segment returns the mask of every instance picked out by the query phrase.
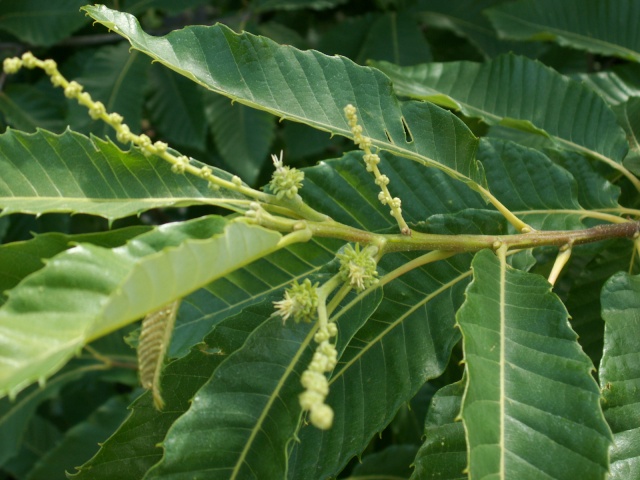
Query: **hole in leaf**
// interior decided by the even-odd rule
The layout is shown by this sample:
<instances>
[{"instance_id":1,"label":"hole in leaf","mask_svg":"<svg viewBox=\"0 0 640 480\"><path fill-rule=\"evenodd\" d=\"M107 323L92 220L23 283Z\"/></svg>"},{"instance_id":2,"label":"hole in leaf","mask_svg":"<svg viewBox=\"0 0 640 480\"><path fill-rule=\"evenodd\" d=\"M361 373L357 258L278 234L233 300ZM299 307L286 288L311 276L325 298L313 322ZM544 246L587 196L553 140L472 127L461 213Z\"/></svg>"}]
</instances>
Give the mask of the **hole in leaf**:
<instances>
[{"instance_id":1,"label":"hole in leaf","mask_svg":"<svg viewBox=\"0 0 640 480\"><path fill-rule=\"evenodd\" d=\"M384 132L387 138L390 143L395 145L395 143L392 139L388 131L385 128Z\"/></svg>"},{"instance_id":2,"label":"hole in leaf","mask_svg":"<svg viewBox=\"0 0 640 480\"><path fill-rule=\"evenodd\" d=\"M412 143L413 141L413 137L404 117L401 118L405 135L405 139L407 143Z\"/></svg>"}]
</instances>

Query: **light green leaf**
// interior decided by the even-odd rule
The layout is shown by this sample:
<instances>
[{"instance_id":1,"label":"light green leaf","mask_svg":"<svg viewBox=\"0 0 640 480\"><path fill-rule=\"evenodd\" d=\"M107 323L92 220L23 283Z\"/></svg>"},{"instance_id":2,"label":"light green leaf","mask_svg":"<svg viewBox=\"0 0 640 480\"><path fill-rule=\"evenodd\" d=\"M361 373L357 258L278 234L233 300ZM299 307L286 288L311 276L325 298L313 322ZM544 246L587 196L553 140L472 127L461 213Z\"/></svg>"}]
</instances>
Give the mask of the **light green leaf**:
<instances>
[{"instance_id":1,"label":"light green leaf","mask_svg":"<svg viewBox=\"0 0 640 480\"><path fill-rule=\"evenodd\" d=\"M0 207L3 215L17 212L35 214L54 212L85 213L102 216L110 220L140 213L151 208L200 204L217 204L225 198L243 198L236 193L225 191L213 192L205 181L192 176L174 174L166 161L154 156L146 157L136 150L124 152L111 142L85 136L69 131L59 135L40 130L32 135L9 130L0 136ZM215 174L228 179L232 176L216 168ZM197 161L191 160L192 164L200 165Z\"/></svg>"},{"instance_id":2,"label":"light green leaf","mask_svg":"<svg viewBox=\"0 0 640 480\"><path fill-rule=\"evenodd\" d=\"M0 9L0 29L10 32L22 41L28 44L40 46L50 46L66 37L79 28L88 23L89 19L79 11L80 7L85 4L85 0L58 0L54 2L47 0L23 0L18 2L8 1L1 2Z\"/></svg>"},{"instance_id":3,"label":"light green leaf","mask_svg":"<svg viewBox=\"0 0 640 480\"><path fill-rule=\"evenodd\" d=\"M195 221L166 225L141 236L121 247L108 249L89 244L81 244L49 260L44 268L29 276L10 292L8 300L0 310L0 363L0 395L13 395L34 381L43 380L59 369L85 344L130 323L169 302L184 296L229 272L277 249L280 234L243 223L229 222L220 217L203 217Z\"/></svg>"},{"instance_id":4,"label":"light green leaf","mask_svg":"<svg viewBox=\"0 0 640 480\"><path fill-rule=\"evenodd\" d=\"M487 10L486 14L500 35L504 38L519 40L552 40L562 45L586 50L590 52L608 56L615 56L640 63L640 35L638 37L637 20L640 16L640 4L634 0L565 0L560 2L553 0L521 0L516 2L510 2Z\"/></svg>"},{"instance_id":5,"label":"light green leaf","mask_svg":"<svg viewBox=\"0 0 640 480\"><path fill-rule=\"evenodd\" d=\"M126 417L129 400L123 396L113 396L101 406L84 421L74 426L65 432L61 441L52 449L42 456L28 475L25 480L64 480L68 478L64 472L71 471L75 465L95 453L99 444L105 437L109 436Z\"/></svg>"},{"instance_id":6,"label":"light green leaf","mask_svg":"<svg viewBox=\"0 0 640 480\"><path fill-rule=\"evenodd\" d=\"M474 158L477 141L465 125L451 113L427 103L417 102L400 103L391 92L389 80L374 69L359 66L342 57L330 57L313 50L303 52L292 47L278 45L268 39L245 33L239 35L222 25L207 27L187 27L163 37L152 37L143 32L135 18L102 6L83 7L95 20L128 39L132 46L205 87L249 106L267 111L284 119L300 122L321 130L352 138L343 110L348 103L356 106L364 133L371 138L374 146L411 159L425 165L436 167L465 182L482 185L484 180Z\"/></svg>"},{"instance_id":7,"label":"light green leaf","mask_svg":"<svg viewBox=\"0 0 640 480\"><path fill-rule=\"evenodd\" d=\"M599 372L605 416L614 434L614 443L610 451L611 463L610 467L611 473L609 479L614 480L624 480L640 477L640 408L637 395L640 381L640 350L635 342L640 330L640 277L620 273L613 276L604 286L602 292L602 314L605 324L604 352Z\"/></svg>"},{"instance_id":8,"label":"light green leaf","mask_svg":"<svg viewBox=\"0 0 640 480\"><path fill-rule=\"evenodd\" d=\"M274 138L276 125L274 115L239 104L232 104L226 97L210 94L205 96L206 108L206 113L217 149L231 172L239 175L248 184L254 185L267 158L271 144Z\"/></svg>"},{"instance_id":9,"label":"light green leaf","mask_svg":"<svg viewBox=\"0 0 640 480\"><path fill-rule=\"evenodd\" d=\"M194 148L201 151L205 149L206 124L202 98L202 89L176 73L159 65L153 65L150 71L151 95L148 102L148 106L153 127L157 129L162 138L170 144Z\"/></svg>"},{"instance_id":10,"label":"light green leaf","mask_svg":"<svg viewBox=\"0 0 640 480\"><path fill-rule=\"evenodd\" d=\"M126 43L103 46L88 54L84 52L80 52L82 68L80 76L74 79L83 86L85 91L89 92L94 101L101 101L105 106L107 112L116 112L124 117L124 121L133 132L139 132L141 128L142 111L147 70L149 66L149 60L137 52L130 53ZM112 129L104 121L92 120L86 107L80 105L75 101L69 100L69 112L67 120L71 129L86 134L90 132L101 137L108 135L115 136Z\"/></svg>"},{"instance_id":11,"label":"light green leaf","mask_svg":"<svg viewBox=\"0 0 640 480\"><path fill-rule=\"evenodd\" d=\"M465 426L469 455L469 474L471 478L505 478L604 479L608 468L608 450L611 436L599 405L599 390L591 374L592 364L580 348L570 327L566 310L558 298L550 292L550 286L542 277L512 269L492 252L485 250L477 253L472 264L474 279L467 291L467 297L457 316L463 339L467 380L461 415Z\"/></svg>"},{"instance_id":12,"label":"light green leaf","mask_svg":"<svg viewBox=\"0 0 640 480\"><path fill-rule=\"evenodd\" d=\"M464 115L480 118L490 125L499 124L522 130L549 136L561 147L590 155L614 168L629 173L620 165L628 150L624 132L618 124L614 114L601 97L587 87L565 77L536 61L512 55L506 55L482 64L470 62L435 63L409 67L399 67L383 62L372 63L393 79L395 92L409 97L438 102L442 95L447 95ZM565 121L568 116L572 121Z\"/></svg>"},{"instance_id":13,"label":"light green leaf","mask_svg":"<svg viewBox=\"0 0 640 480\"><path fill-rule=\"evenodd\" d=\"M72 247L72 242L87 242L106 247L113 248L121 245L130 239L147 231L152 227L137 226L106 232L88 234L68 235L56 233L49 233L37 235L31 240L16 242L0 245L0 305L5 299L5 292L12 288L28 275L42 268L45 260L59 253Z\"/></svg>"},{"instance_id":14,"label":"light green leaf","mask_svg":"<svg viewBox=\"0 0 640 480\"><path fill-rule=\"evenodd\" d=\"M429 408L425 424L424 441L415 458L415 469L410 480L465 480L469 477L464 473L467 464L467 453L465 434L463 425L459 418L465 382L461 381L443 387L434 395Z\"/></svg>"}]
</instances>

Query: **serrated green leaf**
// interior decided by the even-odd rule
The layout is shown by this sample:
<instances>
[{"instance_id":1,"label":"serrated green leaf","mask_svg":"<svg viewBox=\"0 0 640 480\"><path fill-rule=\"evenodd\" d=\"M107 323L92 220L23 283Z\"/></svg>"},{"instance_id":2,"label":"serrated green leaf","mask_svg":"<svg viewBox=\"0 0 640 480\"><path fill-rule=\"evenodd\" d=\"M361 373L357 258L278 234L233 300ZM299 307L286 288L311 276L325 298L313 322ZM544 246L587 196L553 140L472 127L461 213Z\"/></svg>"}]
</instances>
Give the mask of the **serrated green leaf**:
<instances>
[{"instance_id":1,"label":"serrated green leaf","mask_svg":"<svg viewBox=\"0 0 640 480\"><path fill-rule=\"evenodd\" d=\"M586 50L590 52L608 56L615 56L640 63L640 36L638 36L637 21L640 16L640 4L634 0L567 0L560 2L552 0L520 0L488 9L486 13L495 28L503 38L519 40L552 40L562 45Z\"/></svg>"},{"instance_id":2,"label":"serrated green leaf","mask_svg":"<svg viewBox=\"0 0 640 480\"><path fill-rule=\"evenodd\" d=\"M511 478L604 479L608 468L608 450L611 435L599 405L599 390L590 373L592 365L577 343L575 333L569 328L567 311L557 297L550 292L550 286L542 277L511 269L491 251L484 250L475 255L473 265L474 279L466 294L466 301L456 316L463 336L467 382L461 414L468 439L469 473L472 478L498 477Z\"/></svg>"},{"instance_id":3,"label":"serrated green leaf","mask_svg":"<svg viewBox=\"0 0 640 480\"><path fill-rule=\"evenodd\" d=\"M151 208L200 204L216 204L224 198L241 198L238 194L226 191L213 192L204 180L191 176L173 174L167 161L154 156L146 157L136 150L124 152L113 143L67 131L60 135L40 130L32 135L9 130L0 136L0 207L3 215L17 212L35 214L54 212L85 213L102 216L111 220L139 213ZM216 168L215 174L228 179L230 175ZM192 164L202 165L192 159Z\"/></svg>"},{"instance_id":4,"label":"serrated green leaf","mask_svg":"<svg viewBox=\"0 0 640 480\"><path fill-rule=\"evenodd\" d=\"M467 480L467 476L464 472L467 465L467 452L465 434L463 425L459 418L465 382L461 381L443 387L433 397L425 423L424 442L417 453L415 460L415 469L410 480Z\"/></svg>"},{"instance_id":5,"label":"serrated green leaf","mask_svg":"<svg viewBox=\"0 0 640 480\"><path fill-rule=\"evenodd\" d=\"M273 304L262 304L260 311L254 308L254 314L262 315L266 321L250 334L243 346L224 361L194 398L191 408L170 428L164 443L165 453L162 461L149 472L146 478L166 479L178 478L186 474L211 478L283 478L287 468L286 448L296 429L300 416L298 394L302 392L300 376L307 367L315 348L309 324L284 324L281 317L273 315ZM340 321L340 336L348 338L353 332L353 326L365 321L378 304L380 296L372 295L352 309L346 325ZM233 402L227 401L232 394Z\"/></svg>"},{"instance_id":6,"label":"serrated green leaf","mask_svg":"<svg viewBox=\"0 0 640 480\"><path fill-rule=\"evenodd\" d=\"M42 380L59 369L86 343L128 324L172 300L180 298L235 269L277 249L281 234L243 223L229 222L220 217L203 217L198 220L163 226L115 249L107 249L89 244L81 244L50 259L44 268L29 276L10 292L8 300L0 310L0 327L2 342L0 346L0 394L14 394L36 380Z\"/></svg>"},{"instance_id":7,"label":"serrated green leaf","mask_svg":"<svg viewBox=\"0 0 640 480\"><path fill-rule=\"evenodd\" d=\"M53 2L46 0L24 0L19 2L2 2L0 9L0 29L10 32L22 41L28 44L42 46L50 46L61 40L90 21L78 10L85 2L81 0L57 0Z\"/></svg>"},{"instance_id":8,"label":"serrated green leaf","mask_svg":"<svg viewBox=\"0 0 640 480\"><path fill-rule=\"evenodd\" d=\"M227 165L230 171L239 175L249 184L255 184L259 174L268 156L270 146L274 138L276 125L274 115L239 104L233 104L224 96L209 94L206 98L206 114L217 149Z\"/></svg>"},{"instance_id":9,"label":"serrated green leaf","mask_svg":"<svg viewBox=\"0 0 640 480\"><path fill-rule=\"evenodd\" d=\"M474 158L477 141L465 125L455 116L428 103L412 102L401 104L390 91L389 80L374 69L359 66L342 57L330 57L315 51L301 51L289 46L280 46L267 39L246 33L237 34L221 24L210 27L187 27L163 37L152 37L142 31L137 21L129 15L100 6L84 8L95 20L127 38L132 46L205 87L249 106L269 112L282 118L303 123L328 132L352 138L343 110L348 103L356 106L364 134L372 138L372 145L429 166L436 167L465 182L483 184L484 180Z\"/></svg>"},{"instance_id":10,"label":"serrated green leaf","mask_svg":"<svg viewBox=\"0 0 640 480\"><path fill-rule=\"evenodd\" d=\"M94 101L101 101L109 113L116 112L124 117L124 121L134 133L141 130L142 111L147 70L149 66L149 60L137 52L130 52L125 42L120 44L103 46L89 53L81 52L82 58L82 70L80 76L74 79L79 83L89 92ZM67 120L72 130L86 134L90 132L101 137L108 135L115 136L109 126L101 120L92 120L86 107L80 105L75 101L70 100Z\"/></svg>"},{"instance_id":11,"label":"serrated green leaf","mask_svg":"<svg viewBox=\"0 0 640 480\"><path fill-rule=\"evenodd\" d=\"M126 417L129 400L123 396L113 396L108 400L84 421L74 426L65 432L61 441L52 449L42 456L24 480L65 480L69 477L64 472L71 471L75 465L95 453L99 443L109 436Z\"/></svg>"},{"instance_id":12,"label":"serrated green leaf","mask_svg":"<svg viewBox=\"0 0 640 480\"><path fill-rule=\"evenodd\" d=\"M614 434L614 442L610 451L611 460L609 480L619 480L637 478L640 474L640 419L637 393L640 374L640 350L635 342L640 326L640 277L618 272L603 287L601 300L602 304L602 314L605 324L604 352L599 372L605 416Z\"/></svg>"},{"instance_id":13,"label":"serrated green leaf","mask_svg":"<svg viewBox=\"0 0 640 480\"><path fill-rule=\"evenodd\" d=\"M540 132L550 136L559 146L587 154L618 169L628 149L623 130L618 125L614 114L601 97L587 87L565 77L536 61L512 55L506 55L485 63L459 62L426 64L413 67L399 67L383 62L374 62L374 66L380 69L392 79L396 93L414 98L437 101L442 94L448 96L465 115L480 118L488 124L502 124L525 131ZM573 118L572 122L566 121L567 117Z\"/></svg>"},{"instance_id":14,"label":"serrated green leaf","mask_svg":"<svg viewBox=\"0 0 640 480\"><path fill-rule=\"evenodd\" d=\"M205 147L206 124L202 99L202 89L183 77L159 65L152 65L150 73L150 82L152 89L148 104L153 127L157 129L163 139L170 144L194 148L202 151Z\"/></svg>"}]
</instances>

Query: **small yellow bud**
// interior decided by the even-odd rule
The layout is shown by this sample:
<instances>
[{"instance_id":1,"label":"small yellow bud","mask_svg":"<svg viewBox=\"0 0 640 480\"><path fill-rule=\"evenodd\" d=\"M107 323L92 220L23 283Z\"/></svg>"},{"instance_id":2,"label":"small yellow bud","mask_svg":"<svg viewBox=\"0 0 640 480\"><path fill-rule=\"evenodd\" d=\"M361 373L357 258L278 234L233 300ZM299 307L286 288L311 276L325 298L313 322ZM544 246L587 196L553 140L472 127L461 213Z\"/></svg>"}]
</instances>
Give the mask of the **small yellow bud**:
<instances>
[{"instance_id":1,"label":"small yellow bud","mask_svg":"<svg viewBox=\"0 0 640 480\"><path fill-rule=\"evenodd\" d=\"M332 426L334 417L334 413L332 409L327 405L323 403L323 404L318 405L311 409L309 418L312 424L316 427L322 430L328 430Z\"/></svg>"},{"instance_id":2,"label":"small yellow bud","mask_svg":"<svg viewBox=\"0 0 640 480\"><path fill-rule=\"evenodd\" d=\"M31 69L36 67L38 63L38 61L34 55L30 52L25 52L22 56L22 62L24 67Z\"/></svg>"},{"instance_id":3,"label":"small yellow bud","mask_svg":"<svg viewBox=\"0 0 640 480\"><path fill-rule=\"evenodd\" d=\"M16 57L11 58L6 58L3 62L3 71L7 74L15 74L21 69L22 65L22 60Z\"/></svg>"}]
</instances>

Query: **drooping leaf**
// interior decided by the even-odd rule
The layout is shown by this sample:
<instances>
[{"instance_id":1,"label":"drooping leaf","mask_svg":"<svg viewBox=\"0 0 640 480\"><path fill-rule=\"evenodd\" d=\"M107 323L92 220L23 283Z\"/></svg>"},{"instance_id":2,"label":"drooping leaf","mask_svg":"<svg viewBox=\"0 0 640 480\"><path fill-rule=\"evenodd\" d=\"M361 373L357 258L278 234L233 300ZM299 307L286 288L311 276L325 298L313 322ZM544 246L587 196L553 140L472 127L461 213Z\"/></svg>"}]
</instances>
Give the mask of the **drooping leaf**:
<instances>
[{"instance_id":1,"label":"drooping leaf","mask_svg":"<svg viewBox=\"0 0 640 480\"><path fill-rule=\"evenodd\" d=\"M567 311L557 297L550 292L550 285L541 277L512 269L492 252L485 250L476 254L473 263L474 280L467 291L467 299L456 317L463 336L467 381L461 413L468 441L470 477L500 476L504 478L535 478L543 476L559 479L589 478L604 479L607 471L610 434L599 405L599 390L590 373L592 365L577 343L575 333L569 328Z\"/></svg>"},{"instance_id":2,"label":"drooping leaf","mask_svg":"<svg viewBox=\"0 0 640 480\"><path fill-rule=\"evenodd\" d=\"M269 149L274 138L276 125L274 116L263 111L253 109L241 104L233 104L224 96L209 94L206 98L206 115L211 127L211 131L217 148L232 173L236 173L249 184L255 184L265 161L268 157Z\"/></svg>"},{"instance_id":3,"label":"drooping leaf","mask_svg":"<svg viewBox=\"0 0 640 480\"><path fill-rule=\"evenodd\" d=\"M425 424L424 442L417 453L415 460L415 467L411 480L467 480L467 476L464 472L467 465L467 452L464 428L459 416L465 384L464 382L456 382L440 389L433 397Z\"/></svg>"},{"instance_id":4,"label":"drooping leaf","mask_svg":"<svg viewBox=\"0 0 640 480\"><path fill-rule=\"evenodd\" d=\"M43 380L63 366L84 344L128 324L167 303L184 296L229 272L277 249L281 234L243 223L229 222L220 217L203 217L198 220L163 226L115 249L107 249L89 244L81 244L52 258L45 267L26 278L10 292L8 300L0 309L0 366L0 393L13 395L36 380Z\"/></svg>"},{"instance_id":5,"label":"drooping leaf","mask_svg":"<svg viewBox=\"0 0 640 480\"><path fill-rule=\"evenodd\" d=\"M184 146L204 150L207 124L205 118L201 89L183 77L159 65L153 65L150 70L150 82L152 89L148 104L150 114L153 127L157 129L161 137L167 142L175 146Z\"/></svg>"},{"instance_id":6,"label":"drooping leaf","mask_svg":"<svg viewBox=\"0 0 640 480\"><path fill-rule=\"evenodd\" d=\"M587 154L618 169L628 149L623 130L618 125L614 114L601 97L587 87L559 74L553 70L536 61L512 55L506 55L485 63L459 62L426 64L413 67L399 67L383 62L374 62L374 66L380 69L393 80L395 91L400 94L437 103L446 107L457 109L468 116L480 118L488 124L498 124L533 133L548 136L561 147ZM572 122L566 121L567 117L573 118Z\"/></svg>"},{"instance_id":7,"label":"drooping leaf","mask_svg":"<svg viewBox=\"0 0 640 480\"><path fill-rule=\"evenodd\" d=\"M0 135L0 207L3 215L17 212L35 214L54 212L85 213L102 216L111 220L139 213L152 208L198 204L215 204L222 198L241 198L235 193L226 191L214 192L207 186L207 182L192 176L172 174L170 164L157 157L146 157L136 150L124 152L111 142L85 136L69 131L57 135L44 131L28 134L9 130ZM230 175L216 168L215 174L228 179ZM200 165L197 161L191 160L192 164Z\"/></svg>"},{"instance_id":8,"label":"drooping leaf","mask_svg":"<svg viewBox=\"0 0 640 480\"><path fill-rule=\"evenodd\" d=\"M562 45L586 50L590 52L608 56L615 56L640 63L640 38L637 27L637 20L640 16L640 4L633 0L568 0L560 2L549 0L520 0L488 9L486 14L500 35L504 38L519 40L552 40Z\"/></svg>"},{"instance_id":9,"label":"drooping leaf","mask_svg":"<svg viewBox=\"0 0 640 480\"><path fill-rule=\"evenodd\" d=\"M126 43L102 46L89 54L83 51L81 60L82 68L80 76L74 79L83 86L85 91L89 92L94 101L101 101L109 113L116 112L124 117L124 121L133 132L140 132L147 70L149 66L149 60L137 52L130 53ZM85 134L92 133L102 138L108 135L115 137L112 129L101 120L92 120L86 107L78 105L77 101L69 101L69 112L67 120L73 130Z\"/></svg>"},{"instance_id":10,"label":"drooping leaf","mask_svg":"<svg viewBox=\"0 0 640 480\"><path fill-rule=\"evenodd\" d=\"M80 0L58 0L54 2L46 0L26 0L18 2L5 1L0 4L0 29L10 32L22 41L28 44L42 46L49 46L54 44L89 22L88 18L79 11L80 7L87 2Z\"/></svg>"},{"instance_id":11,"label":"drooping leaf","mask_svg":"<svg viewBox=\"0 0 640 480\"><path fill-rule=\"evenodd\" d=\"M637 394L640 375L640 350L636 342L640 324L640 277L620 273L613 276L604 286L602 292L602 314L605 324L604 354L600 365L599 374L603 397L603 406L606 418L614 434L614 442L610 451L610 480L634 479L640 475L640 410Z\"/></svg>"},{"instance_id":12,"label":"drooping leaf","mask_svg":"<svg viewBox=\"0 0 640 480\"><path fill-rule=\"evenodd\" d=\"M27 476L25 480L65 480L69 477L64 472L70 472L77 463L81 462L96 451L100 442L104 441L126 417L129 401L126 396L113 396L108 400L84 421L67 430L58 445L42 456Z\"/></svg>"},{"instance_id":13,"label":"drooping leaf","mask_svg":"<svg viewBox=\"0 0 640 480\"><path fill-rule=\"evenodd\" d=\"M330 57L315 51L301 51L289 46L280 46L263 37L235 33L223 25L208 27L189 27L162 37L152 37L142 31L137 21L129 15L100 6L84 8L95 20L127 38L135 48L211 90L229 97L238 102L269 112L282 118L303 123L328 132L352 138L343 110L348 103L357 107L364 134L371 138L373 145L429 166L436 167L463 181L478 184L484 181L474 158L477 141L465 125L455 116L428 103L412 102L401 104L390 91L389 80L374 69L359 66L341 57Z\"/></svg>"}]
</instances>

